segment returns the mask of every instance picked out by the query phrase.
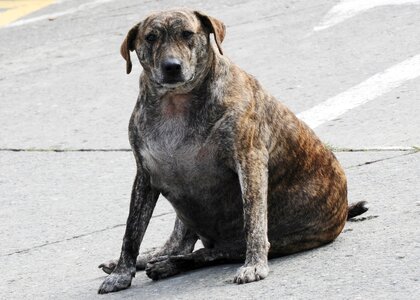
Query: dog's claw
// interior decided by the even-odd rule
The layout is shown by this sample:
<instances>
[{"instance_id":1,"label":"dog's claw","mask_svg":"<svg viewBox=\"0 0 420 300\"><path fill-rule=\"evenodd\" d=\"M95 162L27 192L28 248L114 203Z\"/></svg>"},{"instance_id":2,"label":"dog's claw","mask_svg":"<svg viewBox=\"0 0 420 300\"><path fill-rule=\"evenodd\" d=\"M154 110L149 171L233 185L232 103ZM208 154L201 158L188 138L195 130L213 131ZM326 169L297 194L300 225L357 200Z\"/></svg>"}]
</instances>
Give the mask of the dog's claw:
<instances>
[{"instance_id":1,"label":"dog's claw","mask_svg":"<svg viewBox=\"0 0 420 300\"><path fill-rule=\"evenodd\" d=\"M265 263L260 263L256 264L247 266L242 266L237 272L234 278L233 282L239 284L247 283L261 280L267 277L269 270L268 265Z\"/></svg>"},{"instance_id":2,"label":"dog's claw","mask_svg":"<svg viewBox=\"0 0 420 300\"><path fill-rule=\"evenodd\" d=\"M114 292L125 289L131 286L132 276L131 274L120 274L112 273L106 277L104 281L101 285L98 291L98 294L104 294L112 292Z\"/></svg>"}]
</instances>

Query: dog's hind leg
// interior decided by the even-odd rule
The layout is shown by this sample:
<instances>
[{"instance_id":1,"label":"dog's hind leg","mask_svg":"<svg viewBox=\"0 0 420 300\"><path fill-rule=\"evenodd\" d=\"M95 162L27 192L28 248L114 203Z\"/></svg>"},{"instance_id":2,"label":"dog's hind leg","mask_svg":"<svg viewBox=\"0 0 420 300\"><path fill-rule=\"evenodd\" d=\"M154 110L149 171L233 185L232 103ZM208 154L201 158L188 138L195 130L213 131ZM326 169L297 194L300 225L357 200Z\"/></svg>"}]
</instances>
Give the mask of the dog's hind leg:
<instances>
[{"instance_id":1,"label":"dog's hind leg","mask_svg":"<svg viewBox=\"0 0 420 300\"><path fill-rule=\"evenodd\" d=\"M149 251L140 256L137 260L136 266L137 270L145 270L147 262L154 258L159 257L166 255L180 255L187 254L192 252L196 243L198 239L197 235L193 232L185 227L181 220L177 216L175 223L174 228L169 238L165 243L163 247Z\"/></svg>"},{"instance_id":2,"label":"dog's hind leg","mask_svg":"<svg viewBox=\"0 0 420 300\"><path fill-rule=\"evenodd\" d=\"M148 262L154 258L159 257L166 255L179 255L191 253L193 251L195 244L197 240L197 235L193 232L185 227L183 223L176 217L174 228L170 236L164 245L160 248L153 248L139 255L136 262L136 270L144 270L146 267L147 262ZM118 262L118 258L98 265L105 273L110 274L115 268Z\"/></svg>"},{"instance_id":3,"label":"dog's hind leg","mask_svg":"<svg viewBox=\"0 0 420 300\"><path fill-rule=\"evenodd\" d=\"M208 266L234 262L242 262L245 258L245 249L240 250L230 249L224 249L212 248L213 249L203 248L188 254L172 256L168 255L155 258L148 262L146 268L146 273L152 280L157 280L165 278L184 272Z\"/></svg>"}]
</instances>

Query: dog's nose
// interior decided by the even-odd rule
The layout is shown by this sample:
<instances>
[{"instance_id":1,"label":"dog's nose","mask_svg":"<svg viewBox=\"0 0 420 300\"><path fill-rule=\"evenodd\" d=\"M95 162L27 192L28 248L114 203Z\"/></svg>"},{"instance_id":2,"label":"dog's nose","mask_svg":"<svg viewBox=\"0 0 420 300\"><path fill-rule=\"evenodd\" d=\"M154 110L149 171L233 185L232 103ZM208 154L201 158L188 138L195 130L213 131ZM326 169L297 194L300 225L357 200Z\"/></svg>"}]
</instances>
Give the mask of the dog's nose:
<instances>
[{"instance_id":1,"label":"dog's nose","mask_svg":"<svg viewBox=\"0 0 420 300\"><path fill-rule=\"evenodd\" d=\"M162 67L163 72L167 75L171 77L175 77L180 75L181 71L181 61L175 58L171 58L164 60L161 67Z\"/></svg>"}]
</instances>

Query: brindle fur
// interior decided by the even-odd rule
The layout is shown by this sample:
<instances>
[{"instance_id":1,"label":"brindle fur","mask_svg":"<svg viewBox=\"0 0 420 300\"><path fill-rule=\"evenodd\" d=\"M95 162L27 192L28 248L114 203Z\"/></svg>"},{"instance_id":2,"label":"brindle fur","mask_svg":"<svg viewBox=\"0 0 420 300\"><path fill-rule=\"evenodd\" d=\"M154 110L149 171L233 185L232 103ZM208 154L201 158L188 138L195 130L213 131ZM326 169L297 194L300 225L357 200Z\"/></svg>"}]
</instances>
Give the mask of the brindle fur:
<instances>
[{"instance_id":1,"label":"brindle fur","mask_svg":"<svg viewBox=\"0 0 420 300\"><path fill-rule=\"evenodd\" d=\"M225 35L225 26L220 21L197 11L177 10L152 14L130 30L121 47L121 52L127 63L127 74L131 71L130 51L135 51L144 70L140 77L140 93L130 121L129 130L130 141L137 163L137 174L134 182L129 215L120 258L100 265L109 275L101 285L99 293L113 292L129 287L136 271L136 260L142 240L159 194L165 196L175 209L177 217L174 230L163 248L138 256L137 269L146 269L148 276L155 280L193 269L213 264L245 260L245 264L240 268L234 278L235 283L247 283L265 278L269 272L267 258L293 253L317 247L333 241L341 232L348 216L352 217L365 211L363 203L357 204L351 212L348 208L346 178L342 168L331 151L327 149L310 128L296 117L292 112L263 89L256 79L239 68L223 55L221 45ZM169 57L182 61L182 83L165 84L161 63ZM197 238L203 242L204 248L193 252ZM152 42L145 40L151 32L158 38ZM181 34L186 30L193 32L192 36L187 38ZM210 34L214 35L217 48L210 43Z\"/></svg>"}]
</instances>

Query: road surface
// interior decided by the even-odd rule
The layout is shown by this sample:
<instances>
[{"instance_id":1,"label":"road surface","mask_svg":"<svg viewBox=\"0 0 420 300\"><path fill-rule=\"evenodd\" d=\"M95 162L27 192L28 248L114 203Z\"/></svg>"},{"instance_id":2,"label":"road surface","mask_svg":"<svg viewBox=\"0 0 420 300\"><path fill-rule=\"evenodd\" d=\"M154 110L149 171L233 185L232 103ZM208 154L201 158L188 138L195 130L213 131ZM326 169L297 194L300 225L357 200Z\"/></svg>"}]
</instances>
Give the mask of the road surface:
<instances>
[{"instance_id":1,"label":"road surface","mask_svg":"<svg viewBox=\"0 0 420 300\"><path fill-rule=\"evenodd\" d=\"M142 272L138 273L130 289L113 294L99 296L96 292L105 275L96 265L119 255L135 168L133 156L128 150L127 124L137 96L140 65L136 62L130 75L125 75L125 63L119 54L119 47L127 31L150 12L172 7L173 1L88 0L40 1L0 1L0 183L0 298L5 299L187 299L420 299L420 154L416 147L420 146L420 1L375 0L265 1L181 1L176 4L201 10L224 21L228 29L223 50L233 61L258 78L267 89L313 127L322 140L334 149L347 174L350 202L365 200L369 202L370 210L358 222L348 222L343 232L334 243L321 248L270 261L270 275L265 281L236 286L232 280L238 265L225 265L194 271L154 283ZM175 215L167 201L161 198L141 248L143 250L162 244L171 231Z\"/></svg>"}]
</instances>

